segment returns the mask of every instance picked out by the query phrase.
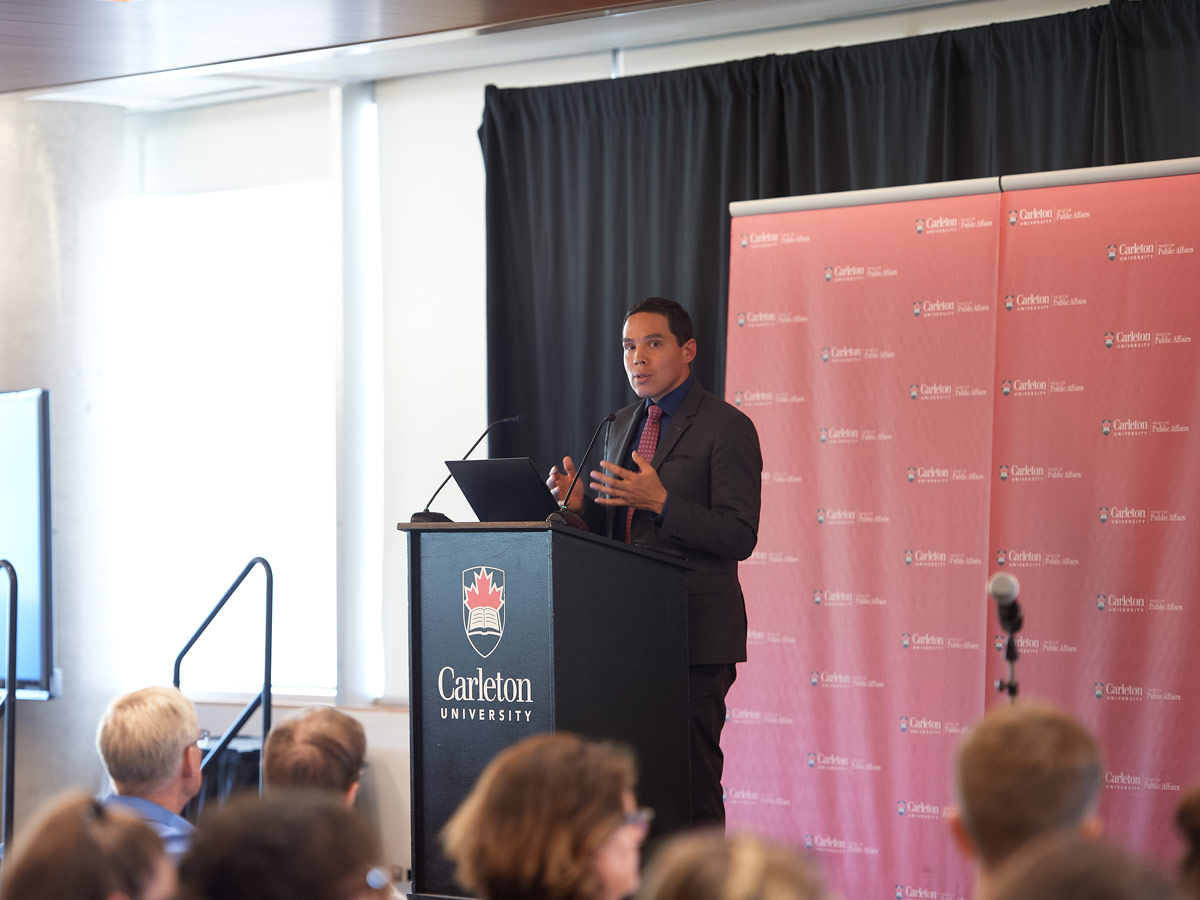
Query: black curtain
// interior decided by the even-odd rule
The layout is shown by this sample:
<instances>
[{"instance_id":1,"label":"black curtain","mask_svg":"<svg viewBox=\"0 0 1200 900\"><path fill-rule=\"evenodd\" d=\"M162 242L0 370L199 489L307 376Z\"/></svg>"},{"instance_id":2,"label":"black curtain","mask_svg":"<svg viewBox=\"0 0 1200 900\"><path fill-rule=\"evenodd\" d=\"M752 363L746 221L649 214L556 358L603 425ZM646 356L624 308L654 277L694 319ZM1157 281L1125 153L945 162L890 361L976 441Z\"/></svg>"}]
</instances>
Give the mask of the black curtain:
<instances>
[{"instance_id":1,"label":"black curtain","mask_svg":"<svg viewBox=\"0 0 1200 900\"><path fill-rule=\"evenodd\" d=\"M1200 155L1200 5L1194 0L1143 0L1042 18L869 45L755 59L654 75L529 89L488 89L480 137L486 167L488 400L490 418L522 413L532 416L528 424L501 426L491 437L492 456L531 456L543 470L566 452L578 457L600 418L633 400L622 369L619 338L623 310L652 294L676 298L690 310L698 330L697 378L715 394L723 391L730 223L728 202Z\"/></svg>"}]
</instances>

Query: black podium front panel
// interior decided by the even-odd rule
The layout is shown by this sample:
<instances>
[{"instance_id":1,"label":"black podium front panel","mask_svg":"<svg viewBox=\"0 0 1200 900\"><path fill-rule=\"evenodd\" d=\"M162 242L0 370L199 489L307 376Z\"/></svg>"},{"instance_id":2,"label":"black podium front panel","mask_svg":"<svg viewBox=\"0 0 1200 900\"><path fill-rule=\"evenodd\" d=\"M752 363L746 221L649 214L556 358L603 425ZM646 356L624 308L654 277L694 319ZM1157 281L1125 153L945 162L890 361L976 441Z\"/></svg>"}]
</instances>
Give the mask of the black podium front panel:
<instances>
[{"instance_id":1,"label":"black podium front panel","mask_svg":"<svg viewBox=\"0 0 1200 900\"><path fill-rule=\"evenodd\" d=\"M528 736L561 729L629 745L636 754L640 768L639 798L658 810L650 839L684 826L688 820L688 750L687 621L683 563L577 531L534 523L402 526L409 536L412 764L413 882L415 896L462 896L440 846L439 833L487 763L503 749Z\"/></svg>"},{"instance_id":2,"label":"black podium front panel","mask_svg":"<svg viewBox=\"0 0 1200 900\"><path fill-rule=\"evenodd\" d=\"M421 602L412 606L414 769L413 776L414 810L422 811L414 826L414 890L420 894L460 895L451 867L440 852L439 832L485 766L500 750L528 736L553 730L553 699L548 532L410 534L422 547L411 555L410 582Z\"/></svg>"}]
</instances>

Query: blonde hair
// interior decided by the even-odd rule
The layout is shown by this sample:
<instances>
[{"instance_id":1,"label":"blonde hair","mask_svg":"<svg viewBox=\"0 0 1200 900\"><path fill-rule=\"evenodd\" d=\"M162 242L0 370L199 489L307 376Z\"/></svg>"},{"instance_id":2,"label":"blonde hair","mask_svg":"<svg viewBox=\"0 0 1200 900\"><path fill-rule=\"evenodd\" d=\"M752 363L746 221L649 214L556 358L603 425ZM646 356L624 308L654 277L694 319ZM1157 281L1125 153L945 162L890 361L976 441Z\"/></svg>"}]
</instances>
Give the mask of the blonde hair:
<instances>
[{"instance_id":1,"label":"blonde hair","mask_svg":"<svg viewBox=\"0 0 1200 900\"><path fill-rule=\"evenodd\" d=\"M12 900L103 900L115 892L137 900L150 884L166 858L161 840L151 827L136 816L117 809L105 809L86 793L73 791L54 799L22 833L17 845L5 861L1 895Z\"/></svg>"},{"instance_id":2,"label":"blonde hair","mask_svg":"<svg viewBox=\"0 0 1200 900\"><path fill-rule=\"evenodd\" d=\"M682 835L670 840L656 856L649 867L639 895L640 900L822 900L825 896L825 888L816 868L795 850L749 834L727 837L718 830L705 830Z\"/></svg>"},{"instance_id":3,"label":"blonde hair","mask_svg":"<svg viewBox=\"0 0 1200 900\"><path fill-rule=\"evenodd\" d=\"M614 745L589 741L573 734L562 732L531 737L504 750L486 766L469 795L448 822L442 836L447 857L457 865L457 879L463 887L486 900L587 900L598 895L600 884L591 860L601 844L624 823L624 796L635 787L635 767L631 753Z\"/></svg>"},{"instance_id":4,"label":"blonde hair","mask_svg":"<svg viewBox=\"0 0 1200 900\"><path fill-rule=\"evenodd\" d=\"M994 708L972 729L958 749L956 777L963 824L982 863L989 868L997 866L1033 836L1082 824L1094 811L1100 790L1101 754L1097 742L1078 721L1049 704L1032 700Z\"/></svg>"},{"instance_id":5,"label":"blonde hair","mask_svg":"<svg viewBox=\"0 0 1200 900\"><path fill-rule=\"evenodd\" d=\"M120 793L143 793L170 780L179 769L182 753L197 739L198 729L195 707L175 688L153 686L111 700L99 724L96 741L97 749L112 782Z\"/></svg>"},{"instance_id":6,"label":"blonde hair","mask_svg":"<svg viewBox=\"0 0 1200 900\"><path fill-rule=\"evenodd\" d=\"M267 738L263 754L263 777L268 787L311 787L346 792L359 779L366 755L366 739L363 725L353 717L327 706L314 706L306 709L272 729Z\"/></svg>"}]
</instances>

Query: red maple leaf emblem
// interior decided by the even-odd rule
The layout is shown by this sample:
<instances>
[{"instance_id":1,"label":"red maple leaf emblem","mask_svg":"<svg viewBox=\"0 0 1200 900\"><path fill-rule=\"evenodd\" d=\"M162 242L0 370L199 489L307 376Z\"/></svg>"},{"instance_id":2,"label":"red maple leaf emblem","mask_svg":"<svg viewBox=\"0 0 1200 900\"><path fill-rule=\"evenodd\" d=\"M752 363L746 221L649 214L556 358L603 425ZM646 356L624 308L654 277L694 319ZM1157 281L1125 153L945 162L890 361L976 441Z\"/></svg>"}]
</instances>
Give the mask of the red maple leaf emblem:
<instances>
[{"instance_id":1,"label":"red maple leaf emblem","mask_svg":"<svg viewBox=\"0 0 1200 900\"><path fill-rule=\"evenodd\" d=\"M498 610L503 603L503 589L493 587L490 574L486 569L481 569L476 576L474 585L467 588L464 598L466 605L471 609L490 607Z\"/></svg>"}]
</instances>

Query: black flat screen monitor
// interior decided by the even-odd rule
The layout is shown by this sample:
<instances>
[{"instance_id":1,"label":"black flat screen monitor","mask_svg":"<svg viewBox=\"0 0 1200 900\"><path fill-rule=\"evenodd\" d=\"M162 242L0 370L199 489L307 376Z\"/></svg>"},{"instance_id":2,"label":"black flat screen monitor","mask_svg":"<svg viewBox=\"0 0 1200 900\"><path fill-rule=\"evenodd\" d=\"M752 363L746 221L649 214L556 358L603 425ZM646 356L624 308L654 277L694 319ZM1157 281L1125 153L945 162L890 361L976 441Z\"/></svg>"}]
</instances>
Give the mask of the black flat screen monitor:
<instances>
[{"instance_id":1,"label":"black flat screen monitor","mask_svg":"<svg viewBox=\"0 0 1200 900\"><path fill-rule=\"evenodd\" d=\"M542 521L559 507L530 457L446 461L447 466L480 522L525 522Z\"/></svg>"},{"instance_id":2,"label":"black flat screen monitor","mask_svg":"<svg viewBox=\"0 0 1200 900\"><path fill-rule=\"evenodd\" d=\"M7 559L16 571L18 586L17 653L17 696L44 699L50 696L52 671L52 600L49 391L39 389L0 393L0 559ZM7 619L5 612L10 590L10 581L0 570L0 685L4 677L4 650L7 638Z\"/></svg>"}]
</instances>

